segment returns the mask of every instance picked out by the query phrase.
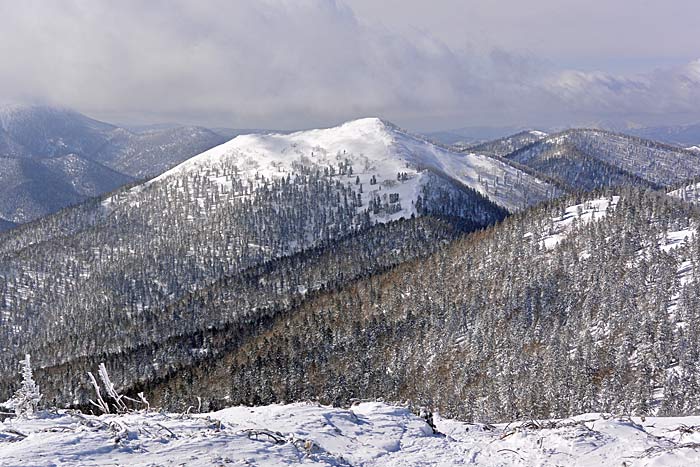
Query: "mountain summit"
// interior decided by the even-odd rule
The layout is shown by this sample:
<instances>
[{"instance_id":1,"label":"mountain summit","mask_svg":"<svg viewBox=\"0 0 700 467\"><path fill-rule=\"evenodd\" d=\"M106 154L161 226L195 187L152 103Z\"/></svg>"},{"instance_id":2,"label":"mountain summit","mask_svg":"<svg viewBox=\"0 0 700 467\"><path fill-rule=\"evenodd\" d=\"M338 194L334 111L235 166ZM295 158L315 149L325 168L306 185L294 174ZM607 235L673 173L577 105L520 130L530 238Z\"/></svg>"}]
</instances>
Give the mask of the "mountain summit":
<instances>
[{"instance_id":1,"label":"mountain summit","mask_svg":"<svg viewBox=\"0 0 700 467\"><path fill-rule=\"evenodd\" d=\"M363 118L347 122L334 128L303 131L290 134L269 134L243 135L192 158L155 179L164 180L172 176L219 166L232 166L238 172L252 176L256 174L274 178L285 177L300 167L324 171L331 165L341 163L353 167L353 172L347 175L363 187L373 186L371 192L396 191L403 200L416 201L421 189L431 177L438 176L474 190L498 205L510 211L514 211L559 194L554 187L503 162L483 155L461 154L447 150L380 118ZM404 214L416 213L404 204Z\"/></svg>"}]
</instances>

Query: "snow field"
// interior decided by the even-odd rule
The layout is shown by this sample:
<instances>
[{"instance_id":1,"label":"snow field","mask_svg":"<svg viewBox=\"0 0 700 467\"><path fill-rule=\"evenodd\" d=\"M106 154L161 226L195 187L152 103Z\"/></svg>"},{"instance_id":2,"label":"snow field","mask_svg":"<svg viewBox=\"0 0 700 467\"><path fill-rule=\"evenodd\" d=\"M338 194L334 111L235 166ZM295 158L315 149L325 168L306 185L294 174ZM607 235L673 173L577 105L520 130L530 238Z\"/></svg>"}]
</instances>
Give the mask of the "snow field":
<instances>
[{"instance_id":1,"label":"snow field","mask_svg":"<svg viewBox=\"0 0 700 467\"><path fill-rule=\"evenodd\" d=\"M465 465L490 466L545 466L566 465L589 466L690 466L700 464L700 417L666 418L617 418L602 414L586 414L569 419L519 422L493 425L468 423L435 416L436 434L423 418L413 415L407 408L369 401L344 410L307 403L253 407L235 407L208 414L188 415L138 412L124 415L93 416L64 411L29 420L7 420L0 424L0 466L112 466L119 465L142 466L274 466L297 465L346 466L442 466Z\"/></svg>"}]
</instances>

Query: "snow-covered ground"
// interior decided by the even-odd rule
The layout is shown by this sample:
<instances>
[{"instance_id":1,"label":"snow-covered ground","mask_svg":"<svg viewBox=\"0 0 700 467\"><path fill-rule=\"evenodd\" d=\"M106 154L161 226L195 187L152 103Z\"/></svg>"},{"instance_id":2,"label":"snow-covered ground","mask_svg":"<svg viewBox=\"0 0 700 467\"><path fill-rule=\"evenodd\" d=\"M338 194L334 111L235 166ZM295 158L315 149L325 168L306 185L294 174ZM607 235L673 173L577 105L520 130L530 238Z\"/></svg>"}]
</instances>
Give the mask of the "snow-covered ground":
<instances>
[{"instance_id":1,"label":"snow-covered ground","mask_svg":"<svg viewBox=\"0 0 700 467\"><path fill-rule=\"evenodd\" d=\"M90 416L61 411L35 419L0 422L0 466L254 466L314 465L337 466L442 466L465 465L496 466L544 466L567 465L590 466L700 466L700 417L670 418L619 418L598 414L588 414L562 420L533 421L494 425L474 424L434 417L437 434L425 421L405 408L374 402L342 409L304 403L258 407L236 407L208 414L184 416L176 414L138 413L123 415Z\"/></svg>"},{"instance_id":2,"label":"snow-covered ground","mask_svg":"<svg viewBox=\"0 0 700 467\"><path fill-rule=\"evenodd\" d=\"M411 204L421 192L420 187L428 181L430 171L449 178L474 189L508 210L514 211L561 194L555 187L494 158L476 154L455 153L403 131L392 124L377 118L366 118L352 121L333 128L303 131L290 134L261 134L243 135L192 158L154 179L150 183L175 179L178 175L207 172L213 168L234 165L241 176L252 178L257 174L270 178L285 177L301 165L322 170L332 165L348 162L354 167L352 174L337 175L352 186L358 177L364 188L362 196L368 198L380 190L399 193L403 210L396 217L411 214ZM397 173L405 173L409 182L397 183ZM372 177L377 183L370 184Z\"/></svg>"},{"instance_id":3,"label":"snow-covered ground","mask_svg":"<svg viewBox=\"0 0 700 467\"><path fill-rule=\"evenodd\" d=\"M527 237L533 237L546 249L551 249L555 247L564 240L575 226L579 226L602 218L615 209L619 200L619 196L614 196L610 198L603 197L567 207L561 215L552 218L549 224L544 231L536 234L532 232L526 234Z\"/></svg>"}]
</instances>

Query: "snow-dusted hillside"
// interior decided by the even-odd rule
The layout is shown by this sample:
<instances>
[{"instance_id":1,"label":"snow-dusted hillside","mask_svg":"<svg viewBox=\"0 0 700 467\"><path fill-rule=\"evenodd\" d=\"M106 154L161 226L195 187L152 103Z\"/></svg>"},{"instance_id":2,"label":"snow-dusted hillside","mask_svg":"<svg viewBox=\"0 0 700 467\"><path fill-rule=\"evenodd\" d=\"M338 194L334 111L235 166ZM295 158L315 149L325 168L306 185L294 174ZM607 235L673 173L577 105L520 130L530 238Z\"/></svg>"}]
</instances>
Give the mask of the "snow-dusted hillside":
<instances>
[{"instance_id":1,"label":"snow-dusted hillside","mask_svg":"<svg viewBox=\"0 0 700 467\"><path fill-rule=\"evenodd\" d=\"M203 127L180 126L173 128L155 129L135 133L122 128L118 128L108 134L108 142L92 156L97 160L102 161L113 169L139 179L144 179L158 175L189 158L224 142L229 139Z\"/></svg>"},{"instance_id":2,"label":"snow-dusted hillside","mask_svg":"<svg viewBox=\"0 0 700 467\"><path fill-rule=\"evenodd\" d=\"M589 190L604 186L631 185L647 187L667 187L691 178L700 175L700 154L678 147L626 135L593 129L571 129L545 137L535 143L523 147L509 154L508 159L527 166L561 181L564 185L575 190Z\"/></svg>"},{"instance_id":3,"label":"snow-dusted hillside","mask_svg":"<svg viewBox=\"0 0 700 467\"><path fill-rule=\"evenodd\" d=\"M24 223L82 201L89 197L111 191L136 179L144 179L157 175L192 156L224 142L226 138L204 128L192 127L178 127L137 133L106 123L95 120L71 110L44 106L0 106L0 216L16 223ZM7 228L11 224L2 224L0 230Z\"/></svg>"},{"instance_id":4,"label":"snow-dusted hillside","mask_svg":"<svg viewBox=\"0 0 700 467\"><path fill-rule=\"evenodd\" d=\"M390 217L395 218L415 213L415 203L424 185L435 175L448 178L477 191L495 203L511 211L520 209L560 194L556 188L507 164L483 155L453 153L403 131L394 125L377 118L366 118L348 122L335 128L305 131L284 135L243 135L191 159L156 178L154 181L167 180L175 175L221 170L253 178L257 174L270 178L284 178L302 167L323 172L333 165L343 164L352 166L352 171L336 175L351 186L357 186L358 193L367 200L390 192L399 194L402 210Z\"/></svg>"},{"instance_id":5,"label":"snow-dusted hillside","mask_svg":"<svg viewBox=\"0 0 700 467\"><path fill-rule=\"evenodd\" d=\"M520 132L513 135L469 147L464 150L466 152L499 156L503 157L512 152L531 144L541 140L547 136L547 133L535 130L529 130Z\"/></svg>"},{"instance_id":6,"label":"snow-dusted hillside","mask_svg":"<svg viewBox=\"0 0 700 467\"><path fill-rule=\"evenodd\" d=\"M625 188L616 193L556 201L511 217L494 228L457 242L427 259L404 265L383 275L356 283L352 289L331 293L301 305L292 318L285 315L243 347L203 363L152 388L152 399L160 400L179 390L219 406L275 400L286 401L320 397L326 401L380 396L393 400L430 400L450 416L503 421L529 413L545 418L594 411L656 415L697 414L695 334L686 333L700 322L697 304L697 218L693 209L658 193ZM211 307L225 306L223 301L210 300ZM359 296L360 306L349 305Z\"/></svg>"},{"instance_id":7,"label":"snow-dusted hillside","mask_svg":"<svg viewBox=\"0 0 700 467\"><path fill-rule=\"evenodd\" d=\"M591 466L689 466L700 464L700 417L668 418L621 418L603 414L587 414L568 419L518 422L495 425L475 424L434 417L435 432L425 419L414 415L406 408L373 402L342 409L309 404L276 405L259 407L235 407L208 414L188 415L157 413L138 413L97 417L62 411L36 419L0 422L0 466L113 465L146 466L258 466L313 465L343 467L440 466L468 465L485 466L555 466L568 465Z\"/></svg>"},{"instance_id":8,"label":"snow-dusted hillside","mask_svg":"<svg viewBox=\"0 0 700 467\"><path fill-rule=\"evenodd\" d=\"M612 196L608 198L601 198L566 207L560 216L552 217L544 232L529 232L525 234L525 238L531 238L537 241L546 249L551 249L555 247L568 236L574 228L602 218L609 214L609 212L615 209L619 200L619 196Z\"/></svg>"},{"instance_id":9,"label":"snow-dusted hillside","mask_svg":"<svg viewBox=\"0 0 700 467\"><path fill-rule=\"evenodd\" d=\"M14 223L24 223L105 192L113 190L133 180L131 177L114 171L98 163L73 154L47 158L0 157L0 216ZM0 230L11 225L0 225Z\"/></svg>"},{"instance_id":10,"label":"snow-dusted hillside","mask_svg":"<svg viewBox=\"0 0 700 467\"><path fill-rule=\"evenodd\" d=\"M322 290L328 283L340 284L434 251L458 234L483 228L505 219L509 209L517 209L557 193L551 186L504 163L484 156L467 156L443 150L378 119L362 119L331 129L306 131L288 135L244 135L194 158L150 181L114 192L107 199L87 202L0 237L0 251L6 259L0 263L0 314L9 326L0 327L0 340L6 339L8 346L35 355L44 367L63 364L79 356L95 356L107 351L117 358L117 353L142 352L144 343L161 358L175 361L153 368L160 376L203 355L188 350L191 346L178 340L188 333L228 326L234 322L243 329L264 313L277 314L306 296L305 292ZM223 306L201 309L185 319L173 319L171 306L189 302L191 294L227 295L226 308L243 297L242 288L229 298L223 281L247 278L251 274L261 276L253 289L244 284L251 296L225 313ZM301 267L315 257L325 265L321 278ZM72 349L58 353L41 345L48 341ZM0 392L11 367L0 364ZM267 273L284 274L267 285ZM82 336L93 337L95 342L86 347ZM138 375L126 376L127 384L135 383ZM49 393L58 397L71 392L55 390ZM173 359L173 348L185 354ZM90 318L108 313L103 320ZM42 338L29 337L42 332Z\"/></svg>"}]
</instances>

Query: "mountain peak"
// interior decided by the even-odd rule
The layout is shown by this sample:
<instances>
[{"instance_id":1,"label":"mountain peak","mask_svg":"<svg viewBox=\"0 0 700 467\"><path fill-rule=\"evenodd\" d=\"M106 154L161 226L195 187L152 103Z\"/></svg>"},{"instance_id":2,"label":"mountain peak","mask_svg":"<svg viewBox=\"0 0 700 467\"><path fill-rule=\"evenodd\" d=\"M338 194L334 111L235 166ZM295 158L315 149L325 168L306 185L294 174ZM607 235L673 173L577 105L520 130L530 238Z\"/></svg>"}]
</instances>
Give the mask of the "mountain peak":
<instances>
[{"instance_id":1,"label":"mountain peak","mask_svg":"<svg viewBox=\"0 0 700 467\"><path fill-rule=\"evenodd\" d=\"M376 142L380 140L387 144L390 143L388 135L399 127L387 121L377 117L366 117L347 121L339 125L332 127L319 129L303 130L287 135L243 135L253 137L276 137L292 139L318 140L319 144L326 143L330 143L335 140L339 144L346 144L351 140L356 140L362 138L369 138Z\"/></svg>"},{"instance_id":2,"label":"mountain peak","mask_svg":"<svg viewBox=\"0 0 700 467\"><path fill-rule=\"evenodd\" d=\"M385 120L379 117L369 116L371 117L363 117L355 119L349 120L341 124L340 126L381 126L390 123Z\"/></svg>"},{"instance_id":3,"label":"mountain peak","mask_svg":"<svg viewBox=\"0 0 700 467\"><path fill-rule=\"evenodd\" d=\"M70 108L55 106L32 104L9 104L0 107L0 128L6 131L11 131L12 127L16 127L29 124L35 127L40 127L44 128L43 132L48 133L54 131L58 128L84 128L95 131L108 131L115 128L115 126L104 122L93 119Z\"/></svg>"},{"instance_id":4,"label":"mountain peak","mask_svg":"<svg viewBox=\"0 0 700 467\"><path fill-rule=\"evenodd\" d=\"M377 117L365 117L347 121L338 127L343 127L358 130L381 130L390 131L398 128L396 125L384 119Z\"/></svg>"},{"instance_id":5,"label":"mountain peak","mask_svg":"<svg viewBox=\"0 0 700 467\"><path fill-rule=\"evenodd\" d=\"M256 179L260 176L270 179L285 177L304 171L332 172L332 166L352 167L352 176L338 177L342 183L365 184L365 197L374 189L379 196L400 186L405 192L400 198L407 200L403 205L408 209L422 192L423 186L437 175L445 181L473 189L493 202L509 210L516 210L556 195L556 188L532 176L528 175L508 164L489 157L472 154L459 154L438 146L418 136L414 136L385 120L375 117L351 120L336 127L301 131L290 134L254 134L242 135L190 159L153 180L162 181L188 173L209 173L229 168L247 179ZM403 182L397 185L397 178Z\"/></svg>"}]
</instances>

